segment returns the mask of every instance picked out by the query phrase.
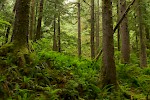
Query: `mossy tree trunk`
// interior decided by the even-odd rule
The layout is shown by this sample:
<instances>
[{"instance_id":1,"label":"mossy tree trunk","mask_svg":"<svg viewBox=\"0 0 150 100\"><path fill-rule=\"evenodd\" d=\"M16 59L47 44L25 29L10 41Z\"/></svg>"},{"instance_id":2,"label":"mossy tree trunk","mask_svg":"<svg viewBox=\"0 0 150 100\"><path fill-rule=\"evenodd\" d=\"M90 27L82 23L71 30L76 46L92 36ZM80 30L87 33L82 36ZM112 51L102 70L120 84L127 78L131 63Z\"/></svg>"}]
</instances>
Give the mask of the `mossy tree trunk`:
<instances>
[{"instance_id":1,"label":"mossy tree trunk","mask_svg":"<svg viewBox=\"0 0 150 100\"><path fill-rule=\"evenodd\" d=\"M13 37L12 41L14 45L14 50L13 54L14 52L17 56L19 60L18 61L18 65L20 66L24 66L25 64L25 60L24 55L27 54L28 54L28 42L29 26L29 12L30 4L30 0L17 0L16 3L17 1L16 5L17 4L15 11L15 22L13 32Z\"/></svg>"}]
</instances>

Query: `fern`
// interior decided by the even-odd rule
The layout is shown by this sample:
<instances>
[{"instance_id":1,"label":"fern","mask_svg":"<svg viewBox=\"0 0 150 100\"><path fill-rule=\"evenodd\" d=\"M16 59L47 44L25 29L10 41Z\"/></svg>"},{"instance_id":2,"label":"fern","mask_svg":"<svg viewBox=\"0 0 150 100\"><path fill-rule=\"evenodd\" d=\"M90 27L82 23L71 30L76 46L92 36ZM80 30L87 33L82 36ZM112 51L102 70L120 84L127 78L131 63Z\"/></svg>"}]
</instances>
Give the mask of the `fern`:
<instances>
[{"instance_id":1,"label":"fern","mask_svg":"<svg viewBox=\"0 0 150 100\"><path fill-rule=\"evenodd\" d=\"M1 19L0 20L0 25L6 25L10 26L12 25L8 22Z\"/></svg>"}]
</instances>

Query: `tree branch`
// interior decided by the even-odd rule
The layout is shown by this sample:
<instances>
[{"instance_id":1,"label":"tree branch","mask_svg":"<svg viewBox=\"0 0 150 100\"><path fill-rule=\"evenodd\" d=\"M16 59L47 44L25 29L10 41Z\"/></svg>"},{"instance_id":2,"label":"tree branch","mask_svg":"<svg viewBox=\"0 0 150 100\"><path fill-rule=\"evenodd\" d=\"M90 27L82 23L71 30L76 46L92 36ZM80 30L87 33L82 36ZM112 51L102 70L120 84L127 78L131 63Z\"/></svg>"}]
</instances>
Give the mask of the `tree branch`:
<instances>
[{"instance_id":1,"label":"tree branch","mask_svg":"<svg viewBox=\"0 0 150 100\"><path fill-rule=\"evenodd\" d=\"M121 23L129 11L132 5L134 4L135 0L133 0L128 6L124 13L118 22L113 30L114 32L115 34L115 32L118 28Z\"/></svg>"},{"instance_id":2,"label":"tree branch","mask_svg":"<svg viewBox=\"0 0 150 100\"><path fill-rule=\"evenodd\" d=\"M102 53L102 48L98 53L94 59L95 62L97 62L97 61L101 55Z\"/></svg>"},{"instance_id":3,"label":"tree branch","mask_svg":"<svg viewBox=\"0 0 150 100\"><path fill-rule=\"evenodd\" d=\"M90 3L89 5L85 0L82 1L87 4L87 5L91 7Z\"/></svg>"}]
</instances>

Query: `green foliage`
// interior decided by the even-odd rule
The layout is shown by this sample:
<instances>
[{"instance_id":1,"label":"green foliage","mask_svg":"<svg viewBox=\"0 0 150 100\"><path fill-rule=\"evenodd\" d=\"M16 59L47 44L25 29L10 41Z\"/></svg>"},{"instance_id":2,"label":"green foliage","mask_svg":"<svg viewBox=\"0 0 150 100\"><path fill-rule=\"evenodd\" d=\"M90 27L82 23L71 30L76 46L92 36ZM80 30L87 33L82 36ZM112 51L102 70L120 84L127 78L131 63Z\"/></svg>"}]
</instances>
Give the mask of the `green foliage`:
<instances>
[{"instance_id":1,"label":"green foliage","mask_svg":"<svg viewBox=\"0 0 150 100\"><path fill-rule=\"evenodd\" d=\"M118 77L120 81L121 86L120 84L120 86L123 91L128 93L132 95L137 98L143 98L143 96L140 96L141 94L145 96L146 98L147 94L148 96L150 92L149 88L150 86L149 83L150 85L150 80L149 80L150 78L149 73L150 75L149 70L150 68L149 67L144 69L142 69L139 67L137 66L139 65L123 65L119 64L121 65L117 66ZM133 91L134 93L134 94L132 93Z\"/></svg>"},{"instance_id":2,"label":"green foliage","mask_svg":"<svg viewBox=\"0 0 150 100\"><path fill-rule=\"evenodd\" d=\"M49 65L52 69L54 69L58 70L64 74L64 76L67 72L71 78L71 80L68 80L68 81L64 87L66 89L63 89L63 90L65 94L63 95L69 95L70 93L70 97L74 98L79 95L81 94L84 95L80 97L87 99L88 98L94 98L99 97L94 95L97 95L99 92L99 87L97 87L98 81L98 73L96 69L98 68L98 65L92 66L92 62L85 59L77 59L79 58L69 56L52 51L47 52L43 50L44 51L39 52L39 58L42 60L40 61L45 60L51 62ZM68 77L66 76L65 76L66 78ZM85 92L85 93L83 92L84 90ZM58 75L57 77L59 77Z\"/></svg>"},{"instance_id":3,"label":"green foliage","mask_svg":"<svg viewBox=\"0 0 150 100\"><path fill-rule=\"evenodd\" d=\"M0 50L0 99L7 100L46 100L110 100L123 100L130 99L125 96L127 95L132 96L136 99L142 99L146 97L150 92L149 87L150 89L150 67L143 69L139 67L139 52L137 49L135 36L138 32L137 24L136 19L137 15L136 11L129 12L128 16L129 22L129 26L131 49L131 57L130 64L120 64L121 52L117 50L117 38L116 34L114 39L115 45L115 57L117 72L118 87L118 91L109 91L109 89L114 87L109 85L104 88L100 88L101 82L100 77L101 57L98 62L94 63L90 60L82 58L80 59L76 57L77 53L77 15L76 17L77 8L76 3L64 3L64 0L57 0L56 4L57 6L55 10L54 4L54 0L49 0L45 2L44 7L42 29L43 35L41 39L35 42L29 41L29 45L32 52L26 56L27 60L26 62L26 66L19 68L16 64L18 60L14 54L10 51L13 51L12 44L7 44L1 47ZM81 25L82 37L82 56L89 57L90 51L90 16L89 12L90 6L86 4L91 2L87 0L86 3L81 1L81 17L82 21ZM5 26L11 26L13 18L12 9L14 2L11 0L0 0L0 8L4 8L0 12L0 42L4 42L5 30L6 32ZM53 25L54 15L58 16L59 12L61 16L61 47L62 53L52 51L53 29ZM142 7L144 22L143 22L146 27L150 27L149 0L144 0L141 7ZM113 6L115 13L112 15L116 15L116 8ZM57 28L57 17L56 20L56 32L58 31ZM150 55L150 50L147 50L147 55ZM116 22L116 16L112 17ZM39 0L36 0L37 5ZM6 3L11 1L11 3ZM149 65L149 59L148 62Z\"/></svg>"},{"instance_id":4,"label":"green foliage","mask_svg":"<svg viewBox=\"0 0 150 100\"><path fill-rule=\"evenodd\" d=\"M8 22L0 19L0 25L6 25L10 26L12 25Z\"/></svg>"},{"instance_id":5,"label":"green foliage","mask_svg":"<svg viewBox=\"0 0 150 100\"><path fill-rule=\"evenodd\" d=\"M58 100L61 98L65 100L70 97L70 98L75 99L82 98L86 99L91 98L91 99L96 98L98 98L98 93L99 95L100 90L98 86L99 80L98 72L99 66L95 63L94 67L92 62L83 58L79 59L76 57L52 51L46 51L49 49L39 49L39 50L36 54L35 52L28 55L27 55L29 60L27 63L27 65L22 68L20 68L14 64L17 62L14 54L10 53L6 55L8 56L1 59L5 63L0 65L4 66L3 67L7 65L7 69L4 68L0 74L5 76L1 78L1 88L5 88L4 84L9 88L3 89L1 89L2 93L6 94L6 95L2 97L6 99L8 96L12 97L8 99L28 100L33 98L46 100L46 98L52 98L49 100ZM6 82L10 82L7 85Z\"/></svg>"},{"instance_id":6,"label":"green foliage","mask_svg":"<svg viewBox=\"0 0 150 100\"><path fill-rule=\"evenodd\" d=\"M15 65L16 61L15 54L9 53L5 56L1 57L0 60L4 63L0 65L4 67L0 72L1 75L0 80L0 93L5 94L2 98L9 99L28 100L32 99L39 100L46 100L48 97L51 100L60 100L58 99L67 100L70 98L71 100L86 99L84 100L93 99L107 100L114 99L121 100L126 98L125 94L131 95L135 98L142 98L145 96L149 95L149 83L150 85L149 77L150 73L149 68L141 69L138 64L133 64L135 65L129 64L130 65L124 64L120 64L118 59L117 70L117 74L119 86L119 91L115 92L110 92L109 89L113 87L109 86L102 89L100 87L100 81L99 74L100 68L99 63L93 63L92 61L82 58L80 59L75 56L72 56L68 54L55 52L53 51L49 51L49 47L46 47L47 40L43 40L38 42L41 46L36 44L32 45L33 49L39 46L37 50L27 56L28 60L27 65L21 68ZM136 62L136 55L130 58L132 61ZM118 52L115 53L117 59L120 53ZM6 50L3 46L1 50ZM8 45L6 48L12 47ZM45 43L44 45L44 41L46 41ZM42 45L44 49L42 49Z\"/></svg>"}]
</instances>

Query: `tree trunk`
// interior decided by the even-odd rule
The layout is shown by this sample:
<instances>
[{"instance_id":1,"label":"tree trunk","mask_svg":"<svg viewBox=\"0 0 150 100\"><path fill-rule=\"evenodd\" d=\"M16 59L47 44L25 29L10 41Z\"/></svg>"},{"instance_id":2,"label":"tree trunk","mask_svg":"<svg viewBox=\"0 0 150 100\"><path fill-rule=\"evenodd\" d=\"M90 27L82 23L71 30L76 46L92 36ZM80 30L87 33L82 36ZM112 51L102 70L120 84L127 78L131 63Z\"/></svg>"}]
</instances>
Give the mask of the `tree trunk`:
<instances>
[{"instance_id":1,"label":"tree trunk","mask_svg":"<svg viewBox=\"0 0 150 100\"><path fill-rule=\"evenodd\" d=\"M95 52L94 39L94 0L91 0L91 37L90 35L91 40L90 38L91 44L91 59L94 59L95 57Z\"/></svg>"},{"instance_id":2,"label":"tree trunk","mask_svg":"<svg viewBox=\"0 0 150 100\"><path fill-rule=\"evenodd\" d=\"M34 36L34 32L35 28L34 25L35 27L34 23L35 25L35 0L31 0L31 5L30 18L30 28L29 39L32 40L33 40Z\"/></svg>"},{"instance_id":3,"label":"tree trunk","mask_svg":"<svg viewBox=\"0 0 150 100\"><path fill-rule=\"evenodd\" d=\"M117 22L119 22L120 18L120 0L117 0ZM120 51L120 26L118 27L117 36L117 41L118 47L118 51Z\"/></svg>"},{"instance_id":4,"label":"tree trunk","mask_svg":"<svg viewBox=\"0 0 150 100\"><path fill-rule=\"evenodd\" d=\"M141 6L141 2L143 1L139 0L138 0L137 4L138 2L138 17L139 27L138 25L139 29L140 41L140 66L143 67L147 67L147 63L146 50L145 39L145 35L143 31L144 31L143 28L144 28L143 25L144 25L143 20Z\"/></svg>"},{"instance_id":5,"label":"tree trunk","mask_svg":"<svg viewBox=\"0 0 150 100\"><path fill-rule=\"evenodd\" d=\"M43 13L43 6L44 0L40 0L39 13L37 26L36 33L36 39L34 40L39 40L41 37L41 25Z\"/></svg>"},{"instance_id":6,"label":"tree trunk","mask_svg":"<svg viewBox=\"0 0 150 100\"><path fill-rule=\"evenodd\" d=\"M100 8L99 4L99 0L97 0L97 17L96 21L97 19L96 24L96 54L98 54L100 49L99 50L100 46L100 38L99 34L100 30L99 32L100 28L100 22L99 24L100 19L99 14L100 14L100 10L99 6Z\"/></svg>"},{"instance_id":7,"label":"tree trunk","mask_svg":"<svg viewBox=\"0 0 150 100\"><path fill-rule=\"evenodd\" d=\"M78 0L78 56L80 59L81 55L81 24L80 11L80 0Z\"/></svg>"},{"instance_id":8,"label":"tree trunk","mask_svg":"<svg viewBox=\"0 0 150 100\"><path fill-rule=\"evenodd\" d=\"M16 0L15 4L13 8L13 12L16 13L17 6L18 4L18 0Z\"/></svg>"},{"instance_id":9,"label":"tree trunk","mask_svg":"<svg viewBox=\"0 0 150 100\"><path fill-rule=\"evenodd\" d=\"M15 18L15 22L13 32L13 40L12 40L14 44L14 53L16 53L16 56L20 57L18 59L18 65L19 67L24 66L25 66L26 60L25 62L24 54L28 54L28 42L29 26L29 12L30 4L30 0L17 0L17 5L15 10L16 12Z\"/></svg>"},{"instance_id":10,"label":"tree trunk","mask_svg":"<svg viewBox=\"0 0 150 100\"><path fill-rule=\"evenodd\" d=\"M122 58L121 56L122 60L122 63L127 64L125 63L129 63L130 55L130 46L129 37L128 24L128 20L126 15L120 25L120 29L121 41L121 54ZM124 16L123 15L126 10L126 0L120 0L120 16Z\"/></svg>"},{"instance_id":11,"label":"tree trunk","mask_svg":"<svg viewBox=\"0 0 150 100\"><path fill-rule=\"evenodd\" d=\"M116 77L116 70L114 58L114 48L113 33L114 33L113 29L112 14L112 4L111 0L102 0L102 17L103 33L103 60L102 75L102 86L103 88L109 85L113 85L116 89L117 86Z\"/></svg>"},{"instance_id":12,"label":"tree trunk","mask_svg":"<svg viewBox=\"0 0 150 100\"><path fill-rule=\"evenodd\" d=\"M19 1L20 0L16 0L13 10L15 18L16 19L16 11ZM14 27L13 29L13 33L16 33L14 32L17 30L14 29L15 27L17 22L16 21L18 20L15 20L13 24L13 28ZM14 34L13 34L12 34L11 38L11 42L12 42L14 38Z\"/></svg>"},{"instance_id":13,"label":"tree trunk","mask_svg":"<svg viewBox=\"0 0 150 100\"><path fill-rule=\"evenodd\" d=\"M53 51L57 51L57 45L56 32L56 14L55 15L54 13L54 18L53 27L54 31L53 38ZM56 13L56 4L56 0L55 0L55 4L54 5L55 9L55 13Z\"/></svg>"},{"instance_id":14,"label":"tree trunk","mask_svg":"<svg viewBox=\"0 0 150 100\"><path fill-rule=\"evenodd\" d=\"M61 42L60 37L61 39L60 32L60 13L59 11L58 18L58 37L57 35L58 39L58 52L61 52Z\"/></svg>"}]
</instances>

